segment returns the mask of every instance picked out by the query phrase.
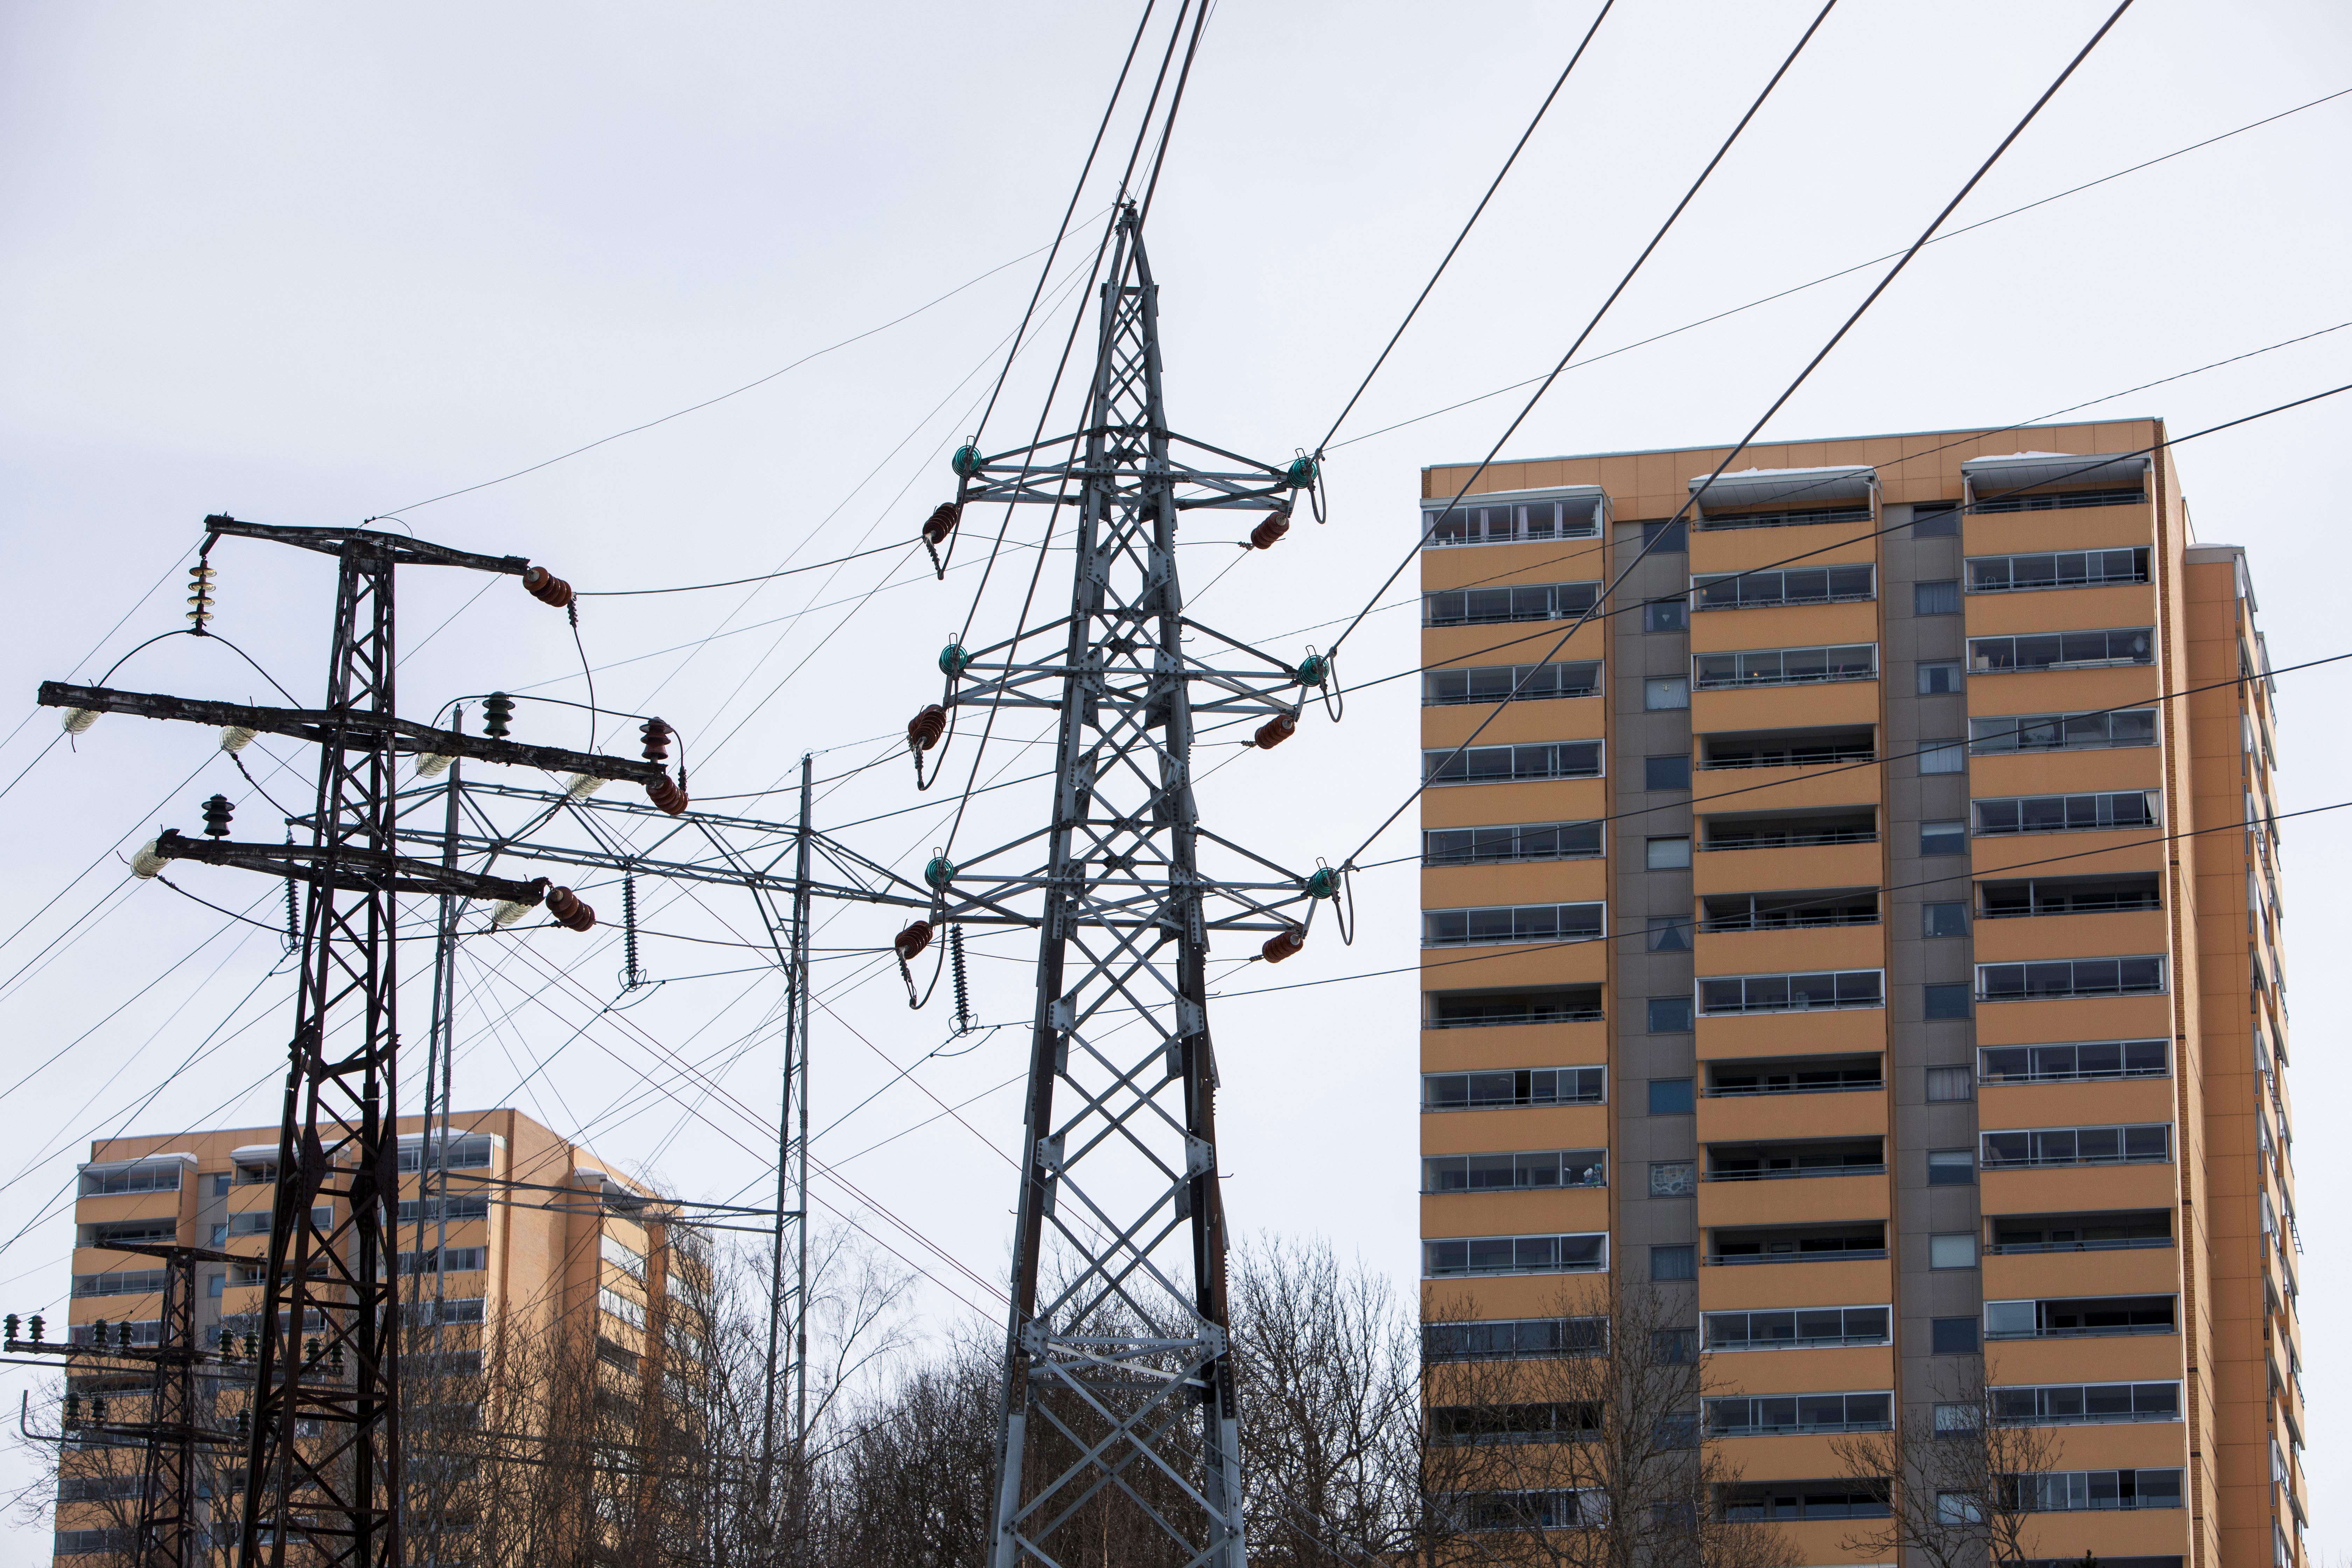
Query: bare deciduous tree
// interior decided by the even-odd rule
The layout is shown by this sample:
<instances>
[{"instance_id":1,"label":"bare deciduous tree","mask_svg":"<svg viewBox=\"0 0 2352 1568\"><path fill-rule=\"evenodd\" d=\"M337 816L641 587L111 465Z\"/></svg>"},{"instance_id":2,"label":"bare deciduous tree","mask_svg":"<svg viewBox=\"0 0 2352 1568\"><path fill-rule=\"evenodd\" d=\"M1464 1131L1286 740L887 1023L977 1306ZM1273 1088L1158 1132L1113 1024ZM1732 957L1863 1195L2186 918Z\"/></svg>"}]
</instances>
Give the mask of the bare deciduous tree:
<instances>
[{"instance_id":1,"label":"bare deciduous tree","mask_svg":"<svg viewBox=\"0 0 2352 1568\"><path fill-rule=\"evenodd\" d=\"M1994 1564L2028 1562L2024 1538L2034 1506L2033 1478L2054 1468L2061 1447L2052 1429L2000 1418L1979 1375L1972 1372L1937 1391L1934 1405L1906 1408L1886 1432L1844 1435L1832 1445L1848 1476L1872 1489L1887 1505L1886 1516L1848 1534L1845 1544L1856 1550L1893 1557L1902 1552L1934 1568L1963 1568L1989 1558Z\"/></svg>"},{"instance_id":2,"label":"bare deciduous tree","mask_svg":"<svg viewBox=\"0 0 2352 1568\"><path fill-rule=\"evenodd\" d=\"M1439 1303L1427 1314L1425 1388L1414 1489L1423 1500L1415 1531L1415 1553L1429 1568L1505 1560L1565 1568L1786 1568L1796 1561L1786 1537L1769 1522L1727 1517L1717 1500L1741 1474L1720 1443L1701 1443L1702 1400L1717 1390L1686 1332L1676 1328L1679 1302L1652 1283L1594 1276L1566 1283L1551 1299L1546 1317L1526 1329L1485 1325L1464 1302Z\"/></svg>"}]
</instances>

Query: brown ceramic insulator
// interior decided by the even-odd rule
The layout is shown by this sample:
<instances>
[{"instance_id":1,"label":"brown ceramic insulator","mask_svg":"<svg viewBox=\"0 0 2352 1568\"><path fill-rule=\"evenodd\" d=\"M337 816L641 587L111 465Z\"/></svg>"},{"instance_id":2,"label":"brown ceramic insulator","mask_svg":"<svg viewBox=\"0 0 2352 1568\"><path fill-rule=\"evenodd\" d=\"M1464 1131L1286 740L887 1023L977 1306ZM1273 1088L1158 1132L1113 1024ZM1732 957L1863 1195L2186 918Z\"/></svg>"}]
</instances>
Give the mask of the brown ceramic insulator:
<instances>
[{"instance_id":1,"label":"brown ceramic insulator","mask_svg":"<svg viewBox=\"0 0 2352 1568\"><path fill-rule=\"evenodd\" d=\"M930 704L922 709L908 724L908 733L910 748L917 752L931 750L944 734L947 720L946 710L940 704Z\"/></svg>"},{"instance_id":2,"label":"brown ceramic insulator","mask_svg":"<svg viewBox=\"0 0 2352 1568\"><path fill-rule=\"evenodd\" d=\"M688 806L689 799L686 788L665 774L646 786L649 798L659 809L671 816L680 815Z\"/></svg>"},{"instance_id":3,"label":"brown ceramic insulator","mask_svg":"<svg viewBox=\"0 0 2352 1568\"><path fill-rule=\"evenodd\" d=\"M562 608L571 605L574 596L572 588L566 581L556 577L542 567L532 565L522 574L522 584L532 596L552 607Z\"/></svg>"},{"instance_id":4,"label":"brown ceramic insulator","mask_svg":"<svg viewBox=\"0 0 2352 1568\"><path fill-rule=\"evenodd\" d=\"M1250 546L1261 550L1267 549L1286 536L1290 527L1290 515L1286 512L1275 512L1255 527L1249 537Z\"/></svg>"},{"instance_id":5,"label":"brown ceramic insulator","mask_svg":"<svg viewBox=\"0 0 2352 1568\"><path fill-rule=\"evenodd\" d=\"M556 887L550 889L546 896L545 906L552 919L561 926L578 932L586 932L595 924L595 911L568 888Z\"/></svg>"},{"instance_id":6,"label":"brown ceramic insulator","mask_svg":"<svg viewBox=\"0 0 2352 1568\"><path fill-rule=\"evenodd\" d=\"M1303 927L1292 926L1271 937L1262 945L1261 953L1265 962L1277 964L1302 951L1306 938L1306 932Z\"/></svg>"},{"instance_id":7,"label":"brown ceramic insulator","mask_svg":"<svg viewBox=\"0 0 2352 1568\"><path fill-rule=\"evenodd\" d=\"M901 931L894 939L893 947L902 963L909 963L928 948L933 934L933 926L928 921L917 921Z\"/></svg>"},{"instance_id":8,"label":"brown ceramic insulator","mask_svg":"<svg viewBox=\"0 0 2352 1568\"><path fill-rule=\"evenodd\" d=\"M1297 729L1297 716L1293 713L1282 713L1268 721L1255 731L1254 742L1258 748L1270 750L1290 738Z\"/></svg>"},{"instance_id":9,"label":"brown ceramic insulator","mask_svg":"<svg viewBox=\"0 0 2352 1568\"><path fill-rule=\"evenodd\" d=\"M646 761L666 762L669 753L669 742L674 732L671 727L656 717L649 719L641 726L642 754Z\"/></svg>"},{"instance_id":10,"label":"brown ceramic insulator","mask_svg":"<svg viewBox=\"0 0 2352 1568\"><path fill-rule=\"evenodd\" d=\"M943 542L958 524L961 514L961 505L951 502L940 504L922 525L921 535L925 542L934 546Z\"/></svg>"}]
</instances>

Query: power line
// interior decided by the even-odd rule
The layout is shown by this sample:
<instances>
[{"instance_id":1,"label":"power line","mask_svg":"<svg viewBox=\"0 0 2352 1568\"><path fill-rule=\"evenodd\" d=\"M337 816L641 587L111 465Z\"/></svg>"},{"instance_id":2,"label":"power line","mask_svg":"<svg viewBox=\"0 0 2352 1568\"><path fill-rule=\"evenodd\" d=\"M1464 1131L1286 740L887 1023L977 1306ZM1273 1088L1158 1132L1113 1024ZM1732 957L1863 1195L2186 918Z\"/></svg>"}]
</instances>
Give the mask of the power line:
<instances>
[{"instance_id":1,"label":"power line","mask_svg":"<svg viewBox=\"0 0 2352 1568\"><path fill-rule=\"evenodd\" d=\"M1554 102L1615 2L1605 0L1534 115L1420 293L1316 448L1318 458L1386 362L1449 266Z\"/></svg>"},{"instance_id":2,"label":"power line","mask_svg":"<svg viewBox=\"0 0 2352 1568\"><path fill-rule=\"evenodd\" d=\"M1937 236L1930 244L1942 243L2270 124L2352 93L2347 88L2038 199ZM1819 287L1897 257L1898 251L1864 260L1815 279L1571 363L1568 368L1580 369ZM1543 381L1537 375L1338 442L1333 449L1357 444Z\"/></svg>"},{"instance_id":3,"label":"power line","mask_svg":"<svg viewBox=\"0 0 2352 1568\"><path fill-rule=\"evenodd\" d=\"M2022 132L2129 7L2134 0L2120 0L2120 4L2039 97L2021 118L1932 220L1897 262L1885 275L1750 427L1737 445L1730 448L1710 475L1694 489L1664 527L1650 532L1630 561L1610 580L1601 598L1613 596L1614 591L1676 523L1681 522L1695 503L1750 443L1763 426L1782 407L1908 264L1949 216ZM1393 822L1420 793L1419 788L1348 857L1347 864ZM1577 618L1544 657L1547 663L1572 636L1593 617L1590 609ZM1490 463L1502 443L1498 441L1446 510L1450 511ZM1455 750L1456 756L1476 739L1501 711L1504 704L1499 704ZM1379 590L1384 593L1412 558L1409 553ZM1523 419L1542 394L1539 390L1518 418ZM1438 524L1432 522L1421 537L1423 543ZM1523 678L1514 685L1513 697L1525 686L1528 678ZM1334 642L1335 653L1347 633ZM1361 621L1362 611L1349 629ZM1518 419L1510 427L1516 430ZM1595 607L1602 601L1596 597Z\"/></svg>"},{"instance_id":4,"label":"power line","mask_svg":"<svg viewBox=\"0 0 2352 1568\"><path fill-rule=\"evenodd\" d=\"M1550 373L1499 437L1443 513L1426 524L1421 537L1334 642L1327 658L1334 658L1376 600L1392 585L1430 536L1489 467L1503 446L1519 427L1649 259L1750 123L1828 16L1837 0L1828 0L1636 258L1593 313Z\"/></svg>"},{"instance_id":5,"label":"power line","mask_svg":"<svg viewBox=\"0 0 2352 1568\"><path fill-rule=\"evenodd\" d=\"M377 514L379 518L396 518L396 514L518 479L609 443L708 408L763 385L811 362L914 319L982 281L1049 248L1044 246L992 268L900 316L807 353L776 371L726 392L512 472Z\"/></svg>"},{"instance_id":6,"label":"power line","mask_svg":"<svg viewBox=\"0 0 2352 1568\"><path fill-rule=\"evenodd\" d=\"M1649 934L1644 931L1572 938L1549 942L1508 943L1499 952L1214 994L1218 999L1265 994L1444 968L1536 952L1614 942ZM2241 831L2270 823L2352 808L2352 798L2324 805L2235 821L2092 849L2011 863L2000 868L2000 874L1980 879L1989 881L2004 879L2008 872L2197 837L2212 833ZM1880 895L1979 879L1973 868L1900 884L1884 884L1874 888L1835 889L1822 899L1804 901L1790 908L1804 908L1863 891Z\"/></svg>"}]
</instances>

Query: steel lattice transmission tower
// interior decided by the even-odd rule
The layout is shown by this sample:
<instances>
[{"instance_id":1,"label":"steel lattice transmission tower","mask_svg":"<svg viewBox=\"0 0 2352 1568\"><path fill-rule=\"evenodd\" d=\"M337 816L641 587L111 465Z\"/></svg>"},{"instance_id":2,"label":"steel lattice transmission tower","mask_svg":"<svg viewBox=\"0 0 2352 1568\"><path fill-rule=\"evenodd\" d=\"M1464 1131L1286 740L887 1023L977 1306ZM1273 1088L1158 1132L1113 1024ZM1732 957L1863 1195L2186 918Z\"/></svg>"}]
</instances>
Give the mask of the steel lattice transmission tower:
<instances>
[{"instance_id":1,"label":"steel lattice transmission tower","mask_svg":"<svg viewBox=\"0 0 2352 1568\"><path fill-rule=\"evenodd\" d=\"M1228 1238L1216 1173L1215 1068L1203 976L1213 937L1246 933L1288 955L1330 875L1299 876L1202 827L1190 757L1198 723L1290 723L1322 667L1297 669L1185 617L1174 549L1181 516L1201 509L1286 516L1311 467L1260 464L1171 434L1163 409L1155 286L1131 206L1118 216L1087 416L1076 434L1005 454L959 453L962 506L996 500L1076 506L1076 573L1069 614L991 647L948 649L949 706L1042 710L1058 715L1052 826L953 866L936 861L926 875L942 892L935 919L984 921L1043 904L992 1559L995 1568L1066 1560L1055 1535L1100 1508L1132 1508L1124 1524L1163 1537L1170 1562L1240 1568L1245 1559L1224 1267Z\"/></svg>"}]
</instances>

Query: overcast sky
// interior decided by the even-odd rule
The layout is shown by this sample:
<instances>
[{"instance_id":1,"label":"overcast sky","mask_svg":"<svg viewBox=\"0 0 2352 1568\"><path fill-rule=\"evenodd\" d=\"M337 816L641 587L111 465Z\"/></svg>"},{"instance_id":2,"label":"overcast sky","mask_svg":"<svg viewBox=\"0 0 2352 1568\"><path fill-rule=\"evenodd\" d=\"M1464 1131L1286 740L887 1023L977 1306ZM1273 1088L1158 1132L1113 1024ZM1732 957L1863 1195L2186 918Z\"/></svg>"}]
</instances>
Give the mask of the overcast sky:
<instances>
[{"instance_id":1,"label":"overcast sky","mask_svg":"<svg viewBox=\"0 0 2352 1568\"><path fill-rule=\"evenodd\" d=\"M109 718L70 749L29 699L41 678L95 678L138 642L179 625L182 573L205 514L336 524L396 512L422 538L541 561L584 589L736 578L905 541L938 500L1033 283L1051 239L1136 18L1133 7L107 6L0 6L0 460L11 570L0 651L0 750L10 873L0 884L0 1000L7 1011L0 1307L60 1310L71 1243L68 1181L91 1136L272 1121L288 1012L274 936L124 873L115 858L220 790L239 802L239 835L269 837L311 763L293 743L257 746L248 785L195 730ZM1587 5L1225 3L1206 31L1152 218L1173 424L1216 445L1276 459L1318 443L1591 20ZM1813 437L2019 422L2352 321L2344 175L2348 97L1963 235L1922 255L1765 433ZM1549 369L1814 13L1811 4L1623 0L1403 345L1338 437L1328 522L1248 559L1204 542L1183 560L1203 619L1296 657L1370 596L1412 543L1421 466L1483 456L1524 393L1374 433ZM1644 340L1900 249L1937 211L2106 14L2077 0L1933 6L1845 0L1591 342L1593 353ZM933 656L971 611L976 641L1012 625L1035 555L1012 551L973 613L974 572L933 583L903 549L751 589L586 602L579 631L604 705L662 714L687 734L699 798L772 789L814 748L825 789L821 826L915 805L895 732L938 689ZM648 891L646 967L670 984L619 1014L610 932L468 949L457 1100L520 1108L687 1194L757 1193L777 1086L773 982L739 941L758 921L738 894ZM997 1322L1024 1050L1018 1029L950 1043L941 1004L917 1016L876 952L897 922L855 909L826 924L814 1098L826 1204L923 1268L929 1326ZM1244 1231L1321 1232L1408 1287L1414 1268L1414 988L1394 975L1218 1005L1227 1200ZM2339 5L2141 0L1952 220L1971 224L2352 87L2352 17ZM1569 373L1509 442L1507 458L1704 444L1742 432L1878 275L1872 268ZM2348 395L2188 444L2177 453L2200 538L2245 543L2276 663L2344 653ZM1390 681L1275 753L1204 757L1211 824L1287 864L1344 857L1412 786L1417 728L1410 682ZM2326 1133L2351 1083L2331 1052L2347 1007L2317 984L2347 922L2321 891L2352 868L2346 816L2286 825L2306 1322L2340 1317L2352 1222L2325 1201L2352 1161ZM493 689L584 698L569 630L511 584L415 571L402 584L403 711ZM333 579L320 559L239 542L217 550L221 631L305 702L316 698ZM2095 405L2087 414L2164 416L2177 436L2352 380L2349 330ZM2320 807L2345 795L2344 666L2281 679L2285 808ZM2306 1337L2315 1547L2352 1551L2341 1336ZM1415 887L1404 867L1367 873L1353 950L1319 931L1285 982L1411 963ZM243 699L268 686L228 649L176 637L125 664L117 685ZM991 444L1024 439L1075 301L1058 268L1044 336L1011 375ZM844 836L910 872L944 836L938 796ZM1023 941L976 942L980 1016L1027 1016ZM505 482L441 500L745 384L935 300L930 309L719 404ZM1348 647L1354 682L1412 663L1412 616L1383 611ZM985 796L960 843L1024 832L1046 806L1036 784ZM268 922L274 891L233 871L187 868L182 888ZM1006 723L982 777L1034 771L1036 726ZM583 744L576 710L527 704L517 738ZM1099 171L1078 205L1089 245L1116 175ZM16 1530L0 1563L46 1562L47 1537ZM1066 557L1048 558L1043 614L1066 591ZM784 817L783 795L730 807Z\"/></svg>"}]
</instances>

